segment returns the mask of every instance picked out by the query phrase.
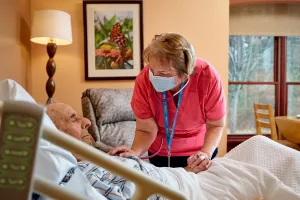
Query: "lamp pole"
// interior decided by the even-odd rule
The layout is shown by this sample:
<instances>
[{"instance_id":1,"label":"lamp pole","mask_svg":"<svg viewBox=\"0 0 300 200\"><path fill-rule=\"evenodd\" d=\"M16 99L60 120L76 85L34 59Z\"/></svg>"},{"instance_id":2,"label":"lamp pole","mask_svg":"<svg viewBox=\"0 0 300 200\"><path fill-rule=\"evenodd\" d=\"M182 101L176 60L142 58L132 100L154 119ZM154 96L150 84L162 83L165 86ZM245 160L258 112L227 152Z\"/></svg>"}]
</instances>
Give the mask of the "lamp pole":
<instances>
[{"instance_id":1,"label":"lamp pole","mask_svg":"<svg viewBox=\"0 0 300 200\"><path fill-rule=\"evenodd\" d=\"M56 69L56 64L54 60L54 56L56 52L57 48L57 46L54 39L50 38L50 39L47 45L47 51L49 58L46 66L46 70L48 75L48 79L46 85L46 90L48 97L46 104L50 104L53 103L53 99L52 98L55 91L55 83L53 77L55 73Z\"/></svg>"}]
</instances>

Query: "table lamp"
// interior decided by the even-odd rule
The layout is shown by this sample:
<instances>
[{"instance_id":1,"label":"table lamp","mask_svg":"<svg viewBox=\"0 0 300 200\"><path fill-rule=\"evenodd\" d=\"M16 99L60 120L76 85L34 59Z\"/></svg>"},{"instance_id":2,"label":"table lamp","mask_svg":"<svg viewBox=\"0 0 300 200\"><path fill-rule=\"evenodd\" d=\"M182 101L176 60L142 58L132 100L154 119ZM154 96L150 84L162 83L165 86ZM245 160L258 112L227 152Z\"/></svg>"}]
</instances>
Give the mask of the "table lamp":
<instances>
[{"instance_id":1,"label":"table lamp","mask_svg":"<svg viewBox=\"0 0 300 200\"><path fill-rule=\"evenodd\" d=\"M34 12L32 21L31 34L31 41L35 43L47 45L47 51L49 58L46 66L46 70L48 75L48 79L46 83L46 90L48 97L46 104L52 103L53 102L52 98L55 91L55 83L53 77L56 70L56 64L54 60L54 56L57 49L57 45L68 45L72 43L71 16L67 13L62 11L56 10L39 10Z\"/></svg>"}]
</instances>

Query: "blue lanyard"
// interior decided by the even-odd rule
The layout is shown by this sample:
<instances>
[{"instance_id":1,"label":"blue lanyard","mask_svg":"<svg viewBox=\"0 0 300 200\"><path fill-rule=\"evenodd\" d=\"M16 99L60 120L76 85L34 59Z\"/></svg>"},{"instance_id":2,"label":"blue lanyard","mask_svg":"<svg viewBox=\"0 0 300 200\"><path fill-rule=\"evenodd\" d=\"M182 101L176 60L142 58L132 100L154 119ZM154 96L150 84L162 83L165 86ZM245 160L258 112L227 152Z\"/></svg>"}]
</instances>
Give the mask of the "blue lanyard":
<instances>
[{"instance_id":1,"label":"blue lanyard","mask_svg":"<svg viewBox=\"0 0 300 200\"><path fill-rule=\"evenodd\" d=\"M171 132L170 134L169 126L168 109L168 105L166 99L167 99L166 94L166 92L163 92L162 94L163 100L162 104L163 102L164 119L164 123L165 127L166 137L168 148L168 152L170 152L172 140L174 135L178 113L180 106L182 98L183 93L183 89L182 88L184 85L184 83L181 84L181 89L182 89L179 94L178 99L176 112L175 114L173 123Z\"/></svg>"}]
</instances>

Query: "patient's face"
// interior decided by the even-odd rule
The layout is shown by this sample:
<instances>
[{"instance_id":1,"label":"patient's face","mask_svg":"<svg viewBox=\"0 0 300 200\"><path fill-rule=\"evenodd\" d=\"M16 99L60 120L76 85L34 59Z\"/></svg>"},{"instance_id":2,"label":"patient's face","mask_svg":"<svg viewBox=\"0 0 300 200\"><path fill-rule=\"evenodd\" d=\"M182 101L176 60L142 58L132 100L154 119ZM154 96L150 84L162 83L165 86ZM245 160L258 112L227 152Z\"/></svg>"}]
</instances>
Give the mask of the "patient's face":
<instances>
[{"instance_id":1,"label":"patient's face","mask_svg":"<svg viewBox=\"0 0 300 200\"><path fill-rule=\"evenodd\" d=\"M57 128L62 131L67 133L72 136L87 143L92 145L93 144L93 140L91 136L89 134L87 129L91 124L91 123L88 119L81 117L77 116L77 114L73 108L66 104L62 103L55 103L47 105L47 113Z\"/></svg>"}]
</instances>

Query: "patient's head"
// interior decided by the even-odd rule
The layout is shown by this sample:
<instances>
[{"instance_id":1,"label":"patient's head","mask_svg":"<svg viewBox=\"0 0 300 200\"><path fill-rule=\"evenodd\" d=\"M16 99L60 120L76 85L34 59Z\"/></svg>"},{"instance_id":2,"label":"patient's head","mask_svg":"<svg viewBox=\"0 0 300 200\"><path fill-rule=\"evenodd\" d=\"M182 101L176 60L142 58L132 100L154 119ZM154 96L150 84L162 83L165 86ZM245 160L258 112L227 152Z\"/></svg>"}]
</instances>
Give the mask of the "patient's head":
<instances>
[{"instance_id":1,"label":"patient's head","mask_svg":"<svg viewBox=\"0 0 300 200\"><path fill-rule=\"evenodd\" d=\"M47 105L47 113L57 128L62 131L65 132L70 135L91 145L95 144L93 139L90 135L87 130L91 124L91 123L87 118L79 117L75 111L72 107L66 104L62 103L55 103Z\"/></svg>"}]
</instances>

